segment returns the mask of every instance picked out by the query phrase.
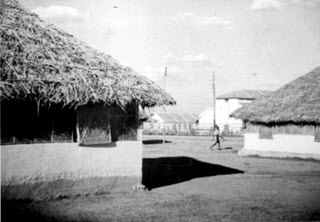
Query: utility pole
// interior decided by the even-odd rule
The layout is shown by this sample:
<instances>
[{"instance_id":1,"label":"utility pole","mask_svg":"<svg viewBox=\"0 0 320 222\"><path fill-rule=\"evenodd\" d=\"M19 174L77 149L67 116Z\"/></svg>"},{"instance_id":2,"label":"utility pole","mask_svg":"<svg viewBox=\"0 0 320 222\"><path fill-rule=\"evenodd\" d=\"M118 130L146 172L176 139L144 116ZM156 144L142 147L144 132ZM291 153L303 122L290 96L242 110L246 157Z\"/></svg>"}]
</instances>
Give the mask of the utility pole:
<instances>
[{"instance_id":1,"label":"utility pole","mask_svg":"<svg viewBox=\"0 0 320 222\"><path fill-rule=\"evenodd\" d=\"M215 88L215 73L213 70L213 85L212 83L213 91L213 130L216 124L216 104L215 93L216 95Z\"/></svg>"},{"instance_id":2,"label":"utility pole","mask_svg":"<svg viewBox=\"0 0 320 222\"><path fill-rule=\"evenodd\" d=\"M165 144L165 119L163 119L163 131L162 129L163 133L163 144ZM167 71L167 67L165 67L164 76L164 91L166 87L166 81Z\"/></svg>"}]
</instances>

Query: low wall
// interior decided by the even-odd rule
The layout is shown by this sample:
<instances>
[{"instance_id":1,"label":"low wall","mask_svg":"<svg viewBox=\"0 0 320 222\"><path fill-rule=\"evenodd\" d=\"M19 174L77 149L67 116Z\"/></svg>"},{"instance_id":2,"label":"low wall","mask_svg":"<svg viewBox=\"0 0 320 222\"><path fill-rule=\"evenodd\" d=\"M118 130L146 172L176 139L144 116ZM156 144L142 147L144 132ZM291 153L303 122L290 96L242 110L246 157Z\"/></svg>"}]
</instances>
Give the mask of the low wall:
<instances>
[{"instance_id":1,"label":"low wall","mask_svg":"<svg viewBox=\"0 0 320 222\"><path fill-rule=\"evenodd\" d=\"M1 193L3 198L33 198L37 199L92 193L130 190L132 186L141 184L142 172L142 141L121 141L111 145L101 146L82 147L75 143L15 145L9 145L1 146Z\"/></svg>"},{"instance_id":2,"label":"low wall","mask_svg":"<svg viewBox=\"0 0 320 222\"><path fill-rule=\"evenodd\" d=\"M273 139L259 139L259 133L245 133L244 138L244 148L237 154L242 155L256 155L268 157L292 157L307 158L320 159L320 142L314 142L314 136L310 135L291 135L277 134L273 135Z\"/></svg>"}]
</instances>

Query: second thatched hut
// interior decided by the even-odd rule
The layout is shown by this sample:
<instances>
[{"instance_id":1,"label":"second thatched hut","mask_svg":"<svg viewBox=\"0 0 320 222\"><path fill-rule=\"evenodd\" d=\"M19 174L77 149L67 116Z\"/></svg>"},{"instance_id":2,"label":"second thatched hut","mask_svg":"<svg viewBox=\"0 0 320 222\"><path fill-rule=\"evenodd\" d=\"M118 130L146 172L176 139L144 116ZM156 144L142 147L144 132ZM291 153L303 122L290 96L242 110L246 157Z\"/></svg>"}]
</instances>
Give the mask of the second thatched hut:
<instances>
[{"instance_id":1,"label":"second thatched hut","mask_svg":"<svg viewBox=\"0 0 320 222\"><path fill-rule=\"evenodd\" d=\"M243 149L238 153L241 155L255 155L271 157L294 157L320 159L320 67L317 68L264 97L253 102L238 110L231 114L231 116L242 119L245 123L244 145Z\"/></svg>"}]
</instances>

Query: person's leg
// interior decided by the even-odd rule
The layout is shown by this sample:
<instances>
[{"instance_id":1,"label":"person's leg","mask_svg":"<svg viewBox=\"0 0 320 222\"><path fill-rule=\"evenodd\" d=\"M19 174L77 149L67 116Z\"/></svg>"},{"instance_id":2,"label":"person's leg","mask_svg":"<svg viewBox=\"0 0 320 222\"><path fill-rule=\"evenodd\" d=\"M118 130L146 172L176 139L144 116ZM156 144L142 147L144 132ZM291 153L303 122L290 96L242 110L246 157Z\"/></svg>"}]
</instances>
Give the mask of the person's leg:
<instances>
[{"instance_id":1,"label":"person's leg","mask_svg":"<svg viewBox=\"0 0 320 222\"><path fill-rule=\"evenodd\" d=\"M212 149L212 147L214 147L217 143L216 141L211 147L210 145L210 149Z\"/></svg>"},{"instance_id":2,"label":"person's leg","mask_svg":"<svg viewBox=\"0 0 320 222\"><path fill-rule=\"evenodd\" d=\"M218 135L217 137L217 142L216 142L218 145L218 150L222 149L220 147L220 140Z\"/></svg>"}]
</instances>

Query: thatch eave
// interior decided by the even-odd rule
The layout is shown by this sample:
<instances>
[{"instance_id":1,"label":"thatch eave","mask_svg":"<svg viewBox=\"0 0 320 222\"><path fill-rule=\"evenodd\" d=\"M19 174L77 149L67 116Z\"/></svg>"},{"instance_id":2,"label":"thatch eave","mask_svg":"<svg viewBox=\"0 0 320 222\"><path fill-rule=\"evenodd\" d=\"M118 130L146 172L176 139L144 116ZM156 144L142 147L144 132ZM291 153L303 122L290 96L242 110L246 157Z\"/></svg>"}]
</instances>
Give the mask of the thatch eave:
<instances>
[{"instance_id":1,"label":"thatch eave","mask_svg":"<svg viewBox=\"0 0 320 222\"><path fill-rule=\"evenodd\" d=\"M24 8L16 0L3 0L0 18L0 67L1 71L0 86L0 100L17 100L29 97L48 103L63 103L67 105L82 105L91 102L104 102L108 104L116 104L122 107L134 101L138 102L145 107L172 105L177 103L170 95L150 80L138 74L128 67L122 65L110 56L94 49L53 25L48 24L42 20L35 14Z\"/></svg>"},{"instance_id":2,"label":"thatch eave","mask_svg":"<svg viewBox=\"0 0 320 222\"><path fill-rule=\"evenodd\" d=\"M236 118L252 122L257 122L270 124L271 123L278 123L293 122L297 124L320 124L320 67L318 67L305 75L285 85L279 89L269 94L265 97L256 100L233 112L230 116Z\"/></svg>"}]
</instances>

